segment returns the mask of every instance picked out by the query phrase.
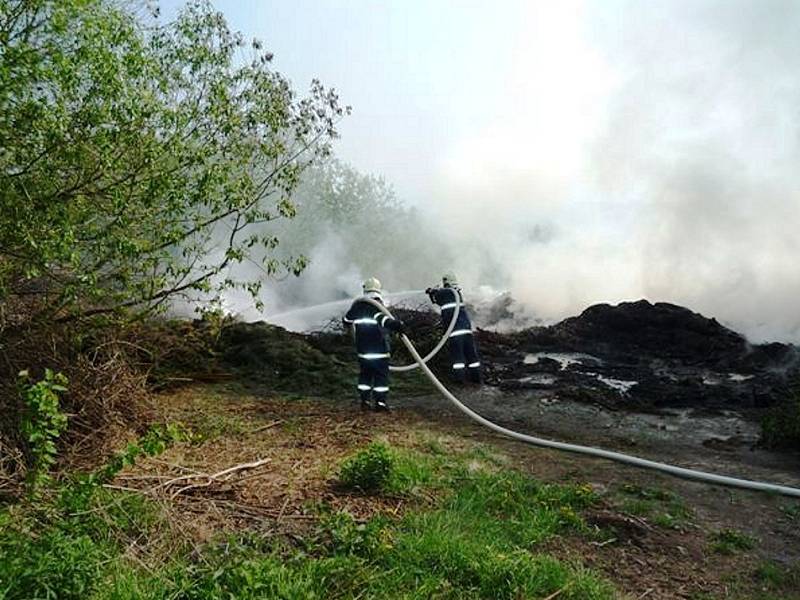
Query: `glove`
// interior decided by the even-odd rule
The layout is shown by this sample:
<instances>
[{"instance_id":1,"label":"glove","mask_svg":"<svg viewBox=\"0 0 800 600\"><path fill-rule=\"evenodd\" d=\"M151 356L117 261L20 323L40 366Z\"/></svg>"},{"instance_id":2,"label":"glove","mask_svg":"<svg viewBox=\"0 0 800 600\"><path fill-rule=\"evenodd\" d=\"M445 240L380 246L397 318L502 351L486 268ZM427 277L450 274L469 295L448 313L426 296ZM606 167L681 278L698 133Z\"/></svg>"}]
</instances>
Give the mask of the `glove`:
<instances>
[{"instance_id":1,"label":"glove","mask_svg":"<svg viewBox=\"0 0 800 600\"><path fill-rule=\"evenodd\" d=\"M399 320L395 320L392 326L393 331L400 335L405 334L407 330L406 326L403 322Z\"/></svg>"}]
</instances>

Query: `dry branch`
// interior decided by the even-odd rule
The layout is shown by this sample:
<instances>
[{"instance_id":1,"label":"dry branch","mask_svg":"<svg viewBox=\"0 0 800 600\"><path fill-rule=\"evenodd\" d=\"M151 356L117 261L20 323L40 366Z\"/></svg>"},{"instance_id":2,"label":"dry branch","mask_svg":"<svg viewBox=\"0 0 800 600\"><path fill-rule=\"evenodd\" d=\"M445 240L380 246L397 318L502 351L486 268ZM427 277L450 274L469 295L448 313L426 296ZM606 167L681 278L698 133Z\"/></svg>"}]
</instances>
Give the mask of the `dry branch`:
<instances>
[{"instance_id":1,"label":"dry branch","mask_svg":"<svg viewBox=\"0 0 800 600\"><path fill-rule=\"evenodd\" d=\"M188 484L180 488L171 494L170 498L173 499L188 490L203 487L208 487L216 483L227 481L235 474L244 470L255 469L271 461L270 457L252 462L238 464L213 474L204 474L200 473L196 474L185 475L171 479L156 486L148 490L152 493L174 486L175 484L183 482ZM188 483L195 480L200 480L205 478L205 481L194 483Z\"/></svg>"}]
</instances>

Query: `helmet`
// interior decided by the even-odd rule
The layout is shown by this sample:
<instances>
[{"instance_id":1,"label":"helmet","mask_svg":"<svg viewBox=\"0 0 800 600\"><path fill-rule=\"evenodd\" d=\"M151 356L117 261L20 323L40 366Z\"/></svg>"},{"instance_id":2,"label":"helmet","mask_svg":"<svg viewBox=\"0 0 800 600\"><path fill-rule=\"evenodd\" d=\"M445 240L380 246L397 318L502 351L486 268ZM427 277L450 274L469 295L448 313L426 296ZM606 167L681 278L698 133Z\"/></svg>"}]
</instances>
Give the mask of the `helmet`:
<instances>
[{"instance_id":1,"label":"helmet","mask_svg":"<svg viewBox=\"0 0 800 600\"><path fill-rule=\"evenodd\" d=\"M456 276L453 272L448 272L443 275L442 280L443 285L447 287L454 287L458 285L458 280Z\"/></svg>"},{"instance_id":2,"label":"helmet","mask_svg":"<svg viewBox=\"0 0 800 600\"><path fill-rule=\"evenodd\" d=\"M362 288L364 293L373 292L381 292L381 282L377 278L371 277L363 281Z\"/></svg>"}]
</instances>

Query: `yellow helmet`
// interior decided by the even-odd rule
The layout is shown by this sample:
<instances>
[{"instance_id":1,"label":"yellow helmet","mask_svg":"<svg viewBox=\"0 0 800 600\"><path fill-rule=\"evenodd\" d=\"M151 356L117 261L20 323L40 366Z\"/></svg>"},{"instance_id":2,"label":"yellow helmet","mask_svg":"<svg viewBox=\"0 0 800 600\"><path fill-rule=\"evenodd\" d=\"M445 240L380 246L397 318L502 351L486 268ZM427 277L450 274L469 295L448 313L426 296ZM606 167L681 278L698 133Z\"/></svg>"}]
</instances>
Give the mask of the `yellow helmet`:
<instances>
[{"instance_id":1,"label":"yellow helmet","mask_svg":"<svg viewBox=\"0 0 800 600\"><path fill-rule=\"evenodd\" d=\"M458 280L456 276L453 272L446 272L442 278L442 282L445 287L453 287L458 286Z\"/></svg>"},{"instance_id":2,"label":"yellow helmet","mask_svg":"<svg viewBox=\"0 0 800 600\"><path fill-rule=\"evenodd\" d=\"M375 292L380 293L382 288L381 283L378 279L374 277L370 277L363 282L362 287L364 293Z\"/></svg>"}]
</instances>

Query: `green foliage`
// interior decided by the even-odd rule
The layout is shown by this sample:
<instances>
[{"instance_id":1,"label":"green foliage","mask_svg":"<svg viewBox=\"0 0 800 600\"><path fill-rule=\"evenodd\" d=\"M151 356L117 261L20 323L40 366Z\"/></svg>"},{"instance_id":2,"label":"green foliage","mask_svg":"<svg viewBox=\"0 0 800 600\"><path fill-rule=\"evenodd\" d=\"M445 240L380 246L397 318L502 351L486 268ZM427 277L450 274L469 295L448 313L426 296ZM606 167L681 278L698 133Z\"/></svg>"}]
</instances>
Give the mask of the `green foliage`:
<instances>
[{"instance_id":1,"label":"green foliage","mask_svg":"<svg viewBox=\"0 0 800 600\"><path fill-rule=\"evenodd\" d=\"M338 554L368 558L373 558L390 549L393 544L393 531L388 520L383 517L376 517L365 523L359 522L347 512L324 513L316 534L325 551Z\"/></svg>"},{"instance_id":2,"label":"green foliage","mask_svg":"<svg viewBox=\"0 0 800 600\"><path fill-rule=\"evenodd\" d=\"M0 598L7 600L37 598L86 598L113 566L122 548L131 541L156 530L159 524L158 509L139 494L98 489L91 502L83 506L81 511L51 513L45 518L37 511L14 510L0 513Z\"/></svg>"},{"instance_id":3,"label":"green foliage","mask_svg":"<svg viewBox=\"0 0 800 600\"><path fill-rule=\"evenodd\" d=\"M723 529L713 533L710 537L712 551L720 554L731 555L741 551L752 550L756 544L755 538L744 533L730 529Z\"/></svg>"},{"instance_id":4,"label":"green foliage","mask_svg":"<svg viewBox=\"0 0 800 600\"><path fill-rule=\"evenodd\" d=\"M67 426L67 417L61 411L59 405L59 395L67 391L67 378L61 373L57 374L46 368L43 380L33 383L27 370L20 372L17 385L21 397L26 407L21 424L21 431L28 445L28 449L31 459L28 474L28 483L31 495L37 495L43 486L49 483L51 479L49 471L56 461L57 453L56 441Z\"/></svg>"},{"instance_id":5,"label":"green foliage","mask_svg":"<svg viewBox=\"0 0 800 600\"><path fill-rule=\"evenodd\" d=\"M339 473L339 481L343 488L357 490L367 493L373 493L381 491L389 483L395 464L395 460L387 446L381 443L373 442L365 449L346 459L341 466Z\"/></svg>"},{"instance_id":6,"label":"green foliage","mask_svg":"<svg viewBox=\"0 0 800 600\"><path fill-rule=\"evenodd\" d=\"M199 564L183 570L178 576L180 589L185 590L179 597L190 599L266 598L309 599L364 597L379 599L419 599L436 598L467 599L540 598L563 590L558 596L573 600L602 600L613 598L613 590L607 583L584 571L572 568L552 557L534 554L521 550L511 553L498 553L491 548L483 549L473 545L434 563L425 564L389 548L369 559L357 554L335 552L316 557L292 556L286 557L276 553L261 554L250 548L228 545L227 556L212 558L209 565Z\"/></svg>"},{"instance_id":7,"label":"green foliage","mask_svg":"<svg viewBox=\"0 0 800 600\"><path fill-rule=\"evenodd\" d=\"M773 448L787 448L800 449L800 391L796 391L793 396L789 397L770 409L762 421L761 441L765 446Z\"/></svg>"},{"instance_id":8,"label":"green foliage","mask_svg":"<svg viewBox=\"0 0 800 600\"><path fill-rule=\"evenodd\" d=\"M755 579L772 591L784 589L789 590L796 590L800 588L800 563L793 566L787 566L774 562L765 561L758 565L754 573Z\"/></svg>"},{"instance_id":9,"label":"green foliage","mask_svg":"<svg viewBox=\"0 0 800 600\"><path fill-rule=\"evenodd\" d=\"M191 434L178 424L174 423L152 426L137 443L128 444L124 451L115 455L107 464L96 473L97 482L106 482L112 480L123 468L135 464L137 458L143 455L148 456L157 456L164 452L171 444L191 439Z\"/></svg>"},{"instance_id":10,"label":"green foliage","mask_svg":"<svg viewBox=\"0 0 800 600\"><path fill-rule=\"evenodd\" d=\"M418 487L439 498L415 507L398 520L380 515L366 521L322 507L314 532L290 543L252 533L212 543L197 553L173 556L161 568L144 571L121 552L134 541L152 536L163 526L157 507L140 495L97 487L83 504L62 505L58 517L43 521L34 513L0 512L0 598L166 599L349 598L541 598L554 594L570 600L603 600L615 597L610 585L584 569L536 552L536 545L565 530L583 529L579 512L597 500L589 486L545 485L514 471L492 473L471 469L472 456L432 455L373 443L355 456L373 457L359 464L391 464L383 489L412 494ZM140 444L157 451L172 435L164 429L146 436Z\"/></svg>"},{"instance_id":11,"label":"green foliage","mask_svg":"<svg viewBox=\"0 0 800 600\"><path fill-rule=\"evenodd\" d=\"M170 443L186 439L186 433L179 426L171 425L152 427L136 444L130 444L96 472L74 476L63 485L52 503L19 506L0 513L0 598L6 600L36 598L88 598L95 587L108 573L110 564L115 565L121 549L129 540L141 538L157 528L160 522L158 508L140 494L107 490L101 485L143 455L154 456L163 452Z\"/></svg>"},{"instance_id":12,"label":"green foliage","mask_svg":"<svg viewBox=\"0 0 800 600\"><path fill-rule=\"evenodd\" d=\"M123 469L134 464L140 456L158 456L174 443L192 439L192 435L178 424L171 423L164 425L156 425L152 427L135 443L128 444L123 451L116 454L104 465L94 472L77 474L59 491L58 506L63 512L74 513L87 510L100 490L102 485L110 481Z\"/></svg>"},{"instance_id":13,"label":"green foliage","mask_svg":"<svg viewBox=\"0 0 800 600\"><path fill-rule=\"evenodd\" d=\"M437 278L452 261L450 250L439 235L399 199L390 185L380 177L360 173L352 167L334 158L329 158L310 167L305 173L294 197L297 213L292 222L279 225L279 233L284 241L280 247L287 257L312 253L321 242L328 243L333 232L336 240L335 251L365 274L392 273L392 286L410 285L422 278ZM415 249L421 245L427 248L423 259ZM364 248L381 248L380 252L365 252ZM415 240L415 244L409 244L410 239ZM296 285L303 286L302 279Z\"/></svg>"},{"instance_id":14,"label":"green foliage","mask_svg":"<svg viewBox=\"0 0 800 600\"><path fill-rule=\"evenodd\" d=\"M16 297L37 298L40 314L72 317L133 307L156 309L172 294L211 293L237 286L257 296L261 279L235 280L224 275L230 266L252 259L270 276L284 268L297 273L303 266L287 258L283 265L272 254L279 240L264 225L295 216L292 194L305 167L328 152L337 121L350 109L340 107L337 95L314 80L307 98L298 98L285 77L270 68L271 55L255 40L248 51L245 41L207 1L193 1L166 25L114 0L2 0L0 8L0 299Z\"/></svg>"},{"instance_id":15,"label":"green foliage","mask_svg":"<svg viewBox=\"0 0 800 600\"><path fill-rule=\"evenodd\" d=\"M786 517L788 519L792 521L800 521L800 502L792 504L786 504L780 507L782 512Z\"/></svg>"},{"instance_id":16,"label":"green foliage","mask_svg":"<svg viewBox=\"0 0 800 600\"><path fill-rule=\"evenodd\" d=\"M655 487L644 487L633 484L624 484L621 490L624 496L621 507L624 512L639 516L652 517L654 523L665 528L678 529L689 521L692 514L681 497L673 492Z\"/></svg>"},{"instance_id":17,"label":"green foliage","mask_svg":"<svg viewBox=\"0 0 800 600\"><path fill-rule=\"evenodd\" d=\"M88 535L72 531L62 525L34 533L15 527L4 528L0 536L0 596L6 600L27 600L31 598L54 598L75 599L86 598L102 572L102 563L110 558L111 548L94 540Z\"/></svg>"},{"instance_id":18,"label":"green foliage","mask_svg":"<svg viewBox=\"0 0 800 600\"><path fill-rule=\"evenodd\" d=\"M434 510L412 511L398 521L381 516L363 522L346 513L322 509L316 530L299 545L284 547L269 539L247 538L226 541L205 554L202 561L180 566L158 578L170 582L169 589L143 597L220 598L350 598L361 597L381 599L466 598L540 598L554 594L572 600L597 600L614 598L611 586L591 573L535 551L535 545L564 529L582 527L578 512L596 500L588 486L543 485L518 473L491 474L471 472L457 460L427 462L423 456L387 449L395 457L397 469L409 468L407 475L425 473L426 485L453 489ZM137 589L156 587L155 579L140 580ZM139 597L125 594L107 597Z\"/></svg>"}]
</instances>

